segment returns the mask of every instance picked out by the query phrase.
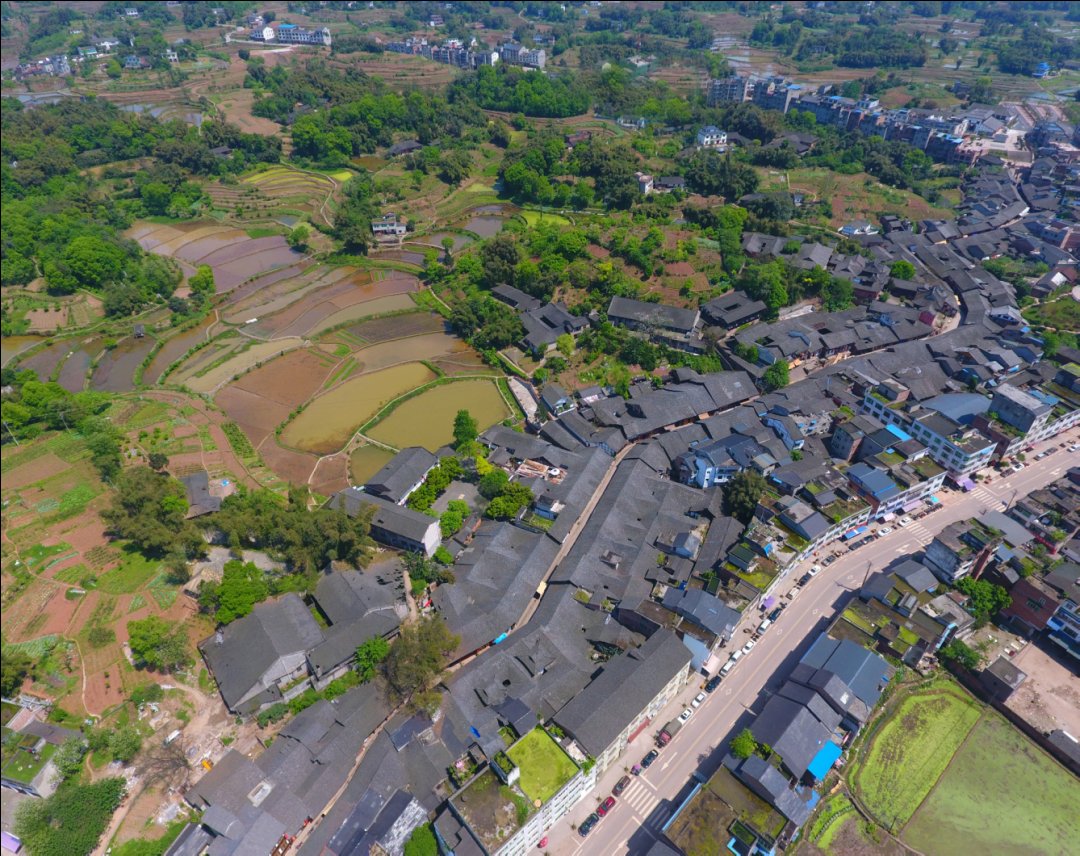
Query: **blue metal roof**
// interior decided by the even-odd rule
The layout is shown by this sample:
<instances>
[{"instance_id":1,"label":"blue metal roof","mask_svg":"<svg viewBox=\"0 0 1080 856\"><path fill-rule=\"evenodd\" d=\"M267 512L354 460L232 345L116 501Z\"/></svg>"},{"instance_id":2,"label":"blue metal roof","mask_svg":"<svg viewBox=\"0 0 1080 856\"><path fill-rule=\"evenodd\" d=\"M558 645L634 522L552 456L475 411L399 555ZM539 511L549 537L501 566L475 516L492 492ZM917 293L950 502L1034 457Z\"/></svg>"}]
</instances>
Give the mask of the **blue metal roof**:
<instances>
[{"instance_id":1,"label":"blue metal roof","mask_svg":"<svg viewBox=\"0 0 1080 856\"><path fill-rule=\"evenodd\" d=\"M807 771L818 781L823 780L842 753L841 747L835 743L831 742L827 742L819 751L809 766Z\"/></svg>"},{"instance_id":2,"label":"blue metal roof","mask_svg":"<svg viewBox=\"0 0 1080 856\"><path fill-rule=\"evenodd\" d=\"M889 423L884 427L901 441L907 441L912 439L912 437L894 424Z\"/></svg>"}]
</instances>

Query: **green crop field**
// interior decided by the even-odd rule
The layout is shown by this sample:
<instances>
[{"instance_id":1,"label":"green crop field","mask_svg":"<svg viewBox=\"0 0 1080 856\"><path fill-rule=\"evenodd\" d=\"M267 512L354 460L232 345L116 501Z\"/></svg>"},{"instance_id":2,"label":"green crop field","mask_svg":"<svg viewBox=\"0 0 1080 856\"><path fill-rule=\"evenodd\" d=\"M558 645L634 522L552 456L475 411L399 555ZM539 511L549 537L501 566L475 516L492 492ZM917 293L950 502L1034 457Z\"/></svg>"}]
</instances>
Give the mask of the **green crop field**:
<instances>
[{"instance_id":1,"label":"green crop field","mask_svg":"<svg viewBox=\"0 0 1080 856\"><path fill-rule=\"evenodd\" d=\"M120 566L103 574L98 578L98 586L102 591L112 594L120 594L133 592L141 588L154 577L160 566L160 562L148 559L133 549L124 548L121 552Z\"/></svg>"},{"instance_id":2,"label":"green crop field","mask_svg":"<svg viewBox=\"0 0 1080 856\"><path fill-rule=\"evenodd\" d=\"M927 854L948 853L992 853L996 856L1073 853L1080 835L1080 782L996 713L987 712L975 726L928 797L901 835L906 844Z\"/></svg>"},{"instance_id":3,"label":"green crop field","mask_svg":"<svg viewBox=\"0 0 1080 856\"><path fill-rule=\"evenodd\" d=\"M545 802L549 799L567 782L577 773L577 766L544 730L537 728L530 732L517 744L507 751L508 756L521 769L520 788L530 799Z\"/></svg>"},{"instance_id":4,"label":"green crop field","mask_svg":"<svg viewBox=\"0 0 1080 856\"><path fill-rule=\"evenodd\" d=\"M899 830L911 817L933 787L953 756L980 716L979 704L949 680L940 680L917 690L901 700L884 721L880 722L852 768L849 781L864 805L886 829Z\"/></svg>"}]
</instances>

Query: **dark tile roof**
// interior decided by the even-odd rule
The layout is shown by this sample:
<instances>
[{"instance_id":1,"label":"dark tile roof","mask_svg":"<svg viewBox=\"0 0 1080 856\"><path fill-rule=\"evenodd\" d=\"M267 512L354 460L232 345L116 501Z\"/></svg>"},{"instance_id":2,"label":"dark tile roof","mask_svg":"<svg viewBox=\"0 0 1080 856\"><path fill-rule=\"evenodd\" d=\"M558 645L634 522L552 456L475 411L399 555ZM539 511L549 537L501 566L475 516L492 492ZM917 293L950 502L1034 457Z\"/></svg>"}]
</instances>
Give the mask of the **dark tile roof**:
<instances>
[{"instance_id":1,"label":"dark tile roof","mask_svg":"<svg viewBox=\"0 0 1080 856\"><path fill-rule=\"evenodd\" d=\"M622 320L687 333L693 331L698 319L698 312L694 310L618 297L613 297L609 305L607 315L613 321Z\"/></svg>"},{"instance_id":2,"label":"dark tile roof","mask_svg":"<svg viewBox=\"0 0 1080 856\"><path fill-rule=\"evenodd\" d=\"M837 641L822 633L799 662L817 669L825 669L832 672L847 684L859 699L872 708L895 670L882 657L848 640Z\"/></svg>"},{"instance_id":3,"label":"dark tile roof","mask_svg":"<svg viewBox=\"0 0 1080 856\"><path fill-rule=\"evenodd\" d=\"M691 653L673 633L662 629L656 631L640 648L626 653L609 661L599 675L554 717L558 725L575 738L585 751L595 757L599 756L647 705L680 671L689 668Z\"/></svg>"},{"instance_id":4,"label":"dark tile roof","mask_svg":"<svg viewBox=\"0 0 1080 856\"><path fill-rule=\"evenodd\" d=\"M438 463L436 456L423 447L408 447L399 452L364 485L364 492L380 496L394 503L403 501L411 489L424 478L428 471Z\"/></svg>"}]
</instances>

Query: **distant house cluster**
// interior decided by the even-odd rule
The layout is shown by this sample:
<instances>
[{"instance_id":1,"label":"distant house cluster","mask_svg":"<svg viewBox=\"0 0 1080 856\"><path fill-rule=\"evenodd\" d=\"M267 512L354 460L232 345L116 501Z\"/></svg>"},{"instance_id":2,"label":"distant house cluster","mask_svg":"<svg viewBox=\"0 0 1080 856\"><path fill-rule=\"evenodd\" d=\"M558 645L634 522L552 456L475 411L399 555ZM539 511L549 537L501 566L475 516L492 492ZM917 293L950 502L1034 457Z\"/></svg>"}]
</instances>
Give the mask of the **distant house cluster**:
<instances>
[{"instance_id":1,"label":"distant house cluster","mask_svg":"<svg viewBox=\"0 0 1080 856\"><path fill-rule=\"evenodd\" d=\"M285 44L314 45L328 47L332 46L332 34L328 28L309 29L290 23L279 23L276 28L271 26L253 27L249 35L250 40L259 42Z\"/></svg>"},{"instance_id":2,"label":"distant house cluster","mask_svg":"<svg viewBox=\"0 0 1080 856\"><path fill-rule=\"evenodd\" d=\"M813 92L806 92L801 85L779 77L756 79L734 75L724 78L710 79L706 85L706 99L711 106L748 101L764 109L786 112L795 109L811 113L818 124L906 142L925 151L936 160L973 164L987 149L977 141L985 138L1004 143L1008 131L1020 122L1020 115L1012 108L975 105L960 111L907 108L886 109L876 99L868 97L859 99L845 97L834 93L832 84L823 85Z\"/></svg>"},{"instance_id":3,"label":"distant house cluster","mask_svg":"<svg viewBox=\"0 0 1080 856\"><path fill-rule=\"evenodd\" d=\"M464 68L475 68L486 65L492 66L499 62L528 69L544 70L548 54L543 48L528 48L512 40L501 43L495 51L479 44L474 37L467 47L460 39L449 39L440 44L430 43L425 37L410 37L403 40L387 42L384 47L389 52L420 56L432 61Z\"/></svg>"}]
</instances>

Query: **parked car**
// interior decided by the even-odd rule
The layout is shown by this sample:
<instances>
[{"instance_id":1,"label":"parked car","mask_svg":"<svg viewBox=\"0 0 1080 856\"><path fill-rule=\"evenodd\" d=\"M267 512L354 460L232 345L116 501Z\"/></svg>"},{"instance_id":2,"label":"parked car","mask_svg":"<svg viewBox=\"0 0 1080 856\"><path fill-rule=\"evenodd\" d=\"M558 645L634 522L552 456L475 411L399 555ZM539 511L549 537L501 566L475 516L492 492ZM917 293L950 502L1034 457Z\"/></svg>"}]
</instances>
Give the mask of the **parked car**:
<instances>
[{"instance_id":1,"label":"parked car","mask_svg":"<svg viewBox=\"0 0 1080 856\"><path fill-rule=\"evenodd\" d=\"M691 704L693 708L699 707L706 699L706 694L703 692L701 692L696 695Z\"/></svg>"},{"instance_id":2,"label":"parked car","mask_svg":"<svg viewBox=\"0 0 1080 856\"><path fill-rule=\"evenodd\" d=\"M768 630L772 623L772 619L767 618L761 622L757 628L756 632L759 636L763 634Z\"/></svg>"},{"instance_id":3,"label":"parked car","mask_svg":"<svg viewBox=\"0 0 1080 856\"><path fill-rule=\"evenodd\" d=\"M684 723L688 721L693 714L693 708L686 708L678 717L680 721Z\"/></svg>"},{"instance_id":4,"label":"parked car","mask_svg":"<svg viewBox=\"0 0 1080 856\"><path fill-rule=\"evenodd\" d=\"M909 525L912 521L911 516L903 516L897 521L897 525L901 527L905 527Z\"/></svg>"},{"instance_id":5,"label":"parked car","mask_svg":"<svg viewBox=\"0 0 1080 856\"><path fill-rule=\"evenodd\" d=\"M808 573L806 573L799 578L798 584L801 586L808 584L811 579L811 575Z\"/></svg>"},{"instance_id":6,"label":"parked car","mask_svg":"<svg viewBox=\"0 0 1080 856\"><path fill-rule=\"evenodd\" d=\"M782 606L778 606L769 613L767 617L770 622L775 622L780 616L783 610Z\"/></svg>"},{"instance_id":7,"label":"parked car","mask_svg":"<svg viewBox=\"0 0 1080 856\"><path fill-rule=\"evenodd\" d=\"M741 653L745 655L749 653L757 643L752 639L743 646Z\"/></svg>"},{"instance_id":8,"label":"parked car","mask_svg":"<svg viewBox=\"0 0 1080 856\"><path fill-rule=\"evenodd\" d=\"M624 776L614 785L612 793L617 796L621 795L629 784L631 780L629 776Z\"/></svg>"},{"instance_id":9,"label":"parked car","mask_svg":"<svg viewBox=\"0 0 1080 856\"><path fill-rule=\"evenodd\" d=\"M807 573L808 576L812 578L818 574L822 569L821 565L815 564L810 567Z\"/></svg>"},{"instance_id":10,"label":"parked car","mask_svg":"<svg viewBox=\"0 0 1080 856\"><path fill-rule=\"evenodd\" d=\"M602 818L606 816L616 804L616 798L610 795L598 808L596 813Z\"/></svg>"},{"instance_id":11,"label":"parked car","mask_svg":"<svg viewBox=\"0 0 1080 856\"><path fill-rule=\"evenodd\" d=\"M802 588L794 587L787 593L786 598L789 600L793 601L798 595Z\"/></svg>"},{"instance_id":12,"label":"parked car","mask_svg":"<svg viewBox=\"0 0 1080 856\"><path fill-rule=\"evenodd\" d=\"M894 531L892 527L888 526L883 526L878 532L879 535L882 536L888 535Z\"/></svg>"},{"instance_id":13,"label":"parked car","mask_svg":"<svg viewBox=\"0 0 1080 856\"><path fill-rule=\"evenodd\" d=\"M722 676L718 674L711 678L705 685L705 692L710 693L714 692L719 686L722 680Z\"/></svg>"},{"instance_id":14,"label":"parked car","mask_svg":"<svg viewBox=\"0 0 1080 856\"><path fill-rule=\"evenodd\" d=\"M657 750L653 749L642 759L640 766L645 769L651 766L657 758L659 754Z\"/></svg>"},{"instance_id":15,"label":"parked car","mask_svg":"<svg viewBox=\"0 0 1080 856\"><path fill-rule=\"evenodd\" d=\"M600 820L600 816L594 812L587 817L578 828L579 834L583 837L587 836L597 824Z\"/></svg>"},{"instance_id":16,"label":"parked car","mask_svg":"<svg viewBox=\"0 0 1080 856\"><path fill-rule=\"evenodd\" d=\"M836 559L836 555L831 555L823 561L823 566L827 567L831 565Z\"/></svg>"}]
</instances>

